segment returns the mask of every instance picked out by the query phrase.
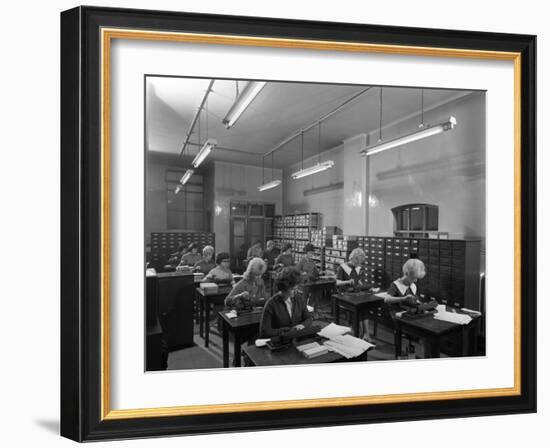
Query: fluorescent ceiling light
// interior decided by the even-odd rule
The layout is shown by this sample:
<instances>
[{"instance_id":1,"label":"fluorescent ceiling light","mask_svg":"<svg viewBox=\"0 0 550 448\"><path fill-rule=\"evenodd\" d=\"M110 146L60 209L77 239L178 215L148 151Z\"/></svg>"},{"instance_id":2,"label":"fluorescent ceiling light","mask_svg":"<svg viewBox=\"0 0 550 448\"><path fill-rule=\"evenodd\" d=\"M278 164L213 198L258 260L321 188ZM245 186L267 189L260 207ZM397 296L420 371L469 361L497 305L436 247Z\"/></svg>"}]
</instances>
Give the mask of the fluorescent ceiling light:
<instances>
[{"instance_id":1,"label":"fluorescent ceiling light","mask_svg":"<svg viewBox=\"0 0 550 448\"><path fill-rule=\"evenodd\" d=\"M194 168L198 168L199 166L216 146L217 146L217 140L213 139L208 139L201 148L195 157L192 163L194 167Z\"/></svg>"},{"instance_id":2,"label":"fluorescent ceiling light","mask_svg":"<svg viewBox=\"0 0 550 448\"><path fill-rule=\"evenodd\" d=\"M185 173L180 180L180 185L182 186L186 184L192 176L194 174L194 170L192 169L188 169Z\"/></svg>"},{"instance_id":3,"label":"fluorescent ceiling light","mask_svg":"<svg viewBox=\"0 0 550 448\"><path fill-rule=\"evenodd\" d=\"M230 108L226 116L222 121L227 129L231 128L250 104L263 88L266 84L266 82L261 82L251 81L246 86Z\"/></svg>"},{"instance_id":4,"label":"fluorescent ceiling light","mask_svg":"<svg viewBox=\"0 0 550 448\"><path fill-rule=\"evenodd\" d=\"M258 187L258 189L260 192L274 188L280 185L281 185L281 180L273 180L273 181L266 183Z\"/></svg>"},{"instance_id":5,"label":"fluorescent ceiling light","mask_svg":"<svg viewBox=\"0 0 550 448\"><path fill-rule=\"evenodd\" d=\"M444 132L453 129L457 122L455 116L450 116L449 120L445 122L436 125L430 126L426 128L401 137L396 138L373 146L365 149L361 151L361 155L368 156L393 148L400 146Z\"/></svg>"},{"instance_id":6,"label":"fluorescent ceiling light","mask_svg":"<svg viewBox=\"0 0 550 448\"><path fill-rule=\"evenodd\" d=\"M302 169L296 172L291 175L292 179L299 179L319 172L324 171L334 166L334 162L331 160L320 163L307 168Z\"/></svg>"}]
</instances>

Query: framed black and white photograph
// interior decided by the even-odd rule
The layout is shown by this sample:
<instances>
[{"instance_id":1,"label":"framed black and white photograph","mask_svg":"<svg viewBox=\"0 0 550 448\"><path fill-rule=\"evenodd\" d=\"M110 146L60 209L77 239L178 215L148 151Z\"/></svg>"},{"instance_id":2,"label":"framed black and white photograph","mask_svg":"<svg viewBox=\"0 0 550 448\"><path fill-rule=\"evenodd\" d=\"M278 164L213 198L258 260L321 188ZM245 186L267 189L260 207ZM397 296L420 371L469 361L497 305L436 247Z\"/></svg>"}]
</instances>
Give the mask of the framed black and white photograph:
<instances>
[{"instance_id":1,"label":"framed black and white photograph","mask_svg":"<svg viewBox=\"0 0 550 448\"><path fill-rule=\"evenodd\" d=\"M513 413L534 412L536 387L535 36L86 7L61 13L62 323L62 435L79 441Z\"/></svg>"}]
</instances>

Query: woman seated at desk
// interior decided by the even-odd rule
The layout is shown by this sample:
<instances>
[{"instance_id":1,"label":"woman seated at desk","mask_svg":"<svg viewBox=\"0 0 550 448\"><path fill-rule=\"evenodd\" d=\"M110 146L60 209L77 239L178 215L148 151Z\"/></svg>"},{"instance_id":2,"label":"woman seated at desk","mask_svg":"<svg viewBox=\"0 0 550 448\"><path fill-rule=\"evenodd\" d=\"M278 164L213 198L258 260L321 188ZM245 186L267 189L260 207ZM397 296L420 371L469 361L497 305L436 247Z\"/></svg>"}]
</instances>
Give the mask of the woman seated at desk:
<instances>
[{"instance_id":1,"label":"woman seated at desk","mask_svg":"<svg viewBox=\"0 0 550 448\"><path fill-rule=\"evenodd\" d=\"M276 259L279 255L279 250L276 246L274 241L273 240L269 240L266 244L266 249L263 255L263 260L267 263L268 269L273 269L275 262Z\"/></svg>"},{"instance_id":2,"label":"woman seated at desk","mask_svg":"<svg viewBox=\"0 0 550 448\"><path fill-rule=\"evenodd\" d=\"M314 247L311 243L307 243L304 248L305 255L298 263L296 267L298 271L302 274L302 278L306 281L314 281L318 279L320 275L320 273L317 267L316 263L313 259L314 251Z\"/></svg>"},{"instance_id":3,"label":"woman seated at desk","mask_svg":"<svg viewBox=\"0 0 550 448\"><path fill-rule=\"evenodd\" d=\"M249 262L242 279L236 284L228 295L225 300L225 306L229 308L240 310L245 309L251 309L255 306L260 306L264 304L266 294L265 285L262 277L267 268L265 262L260 258L255 257Z\"/></svg>"},{"instance_id":4,"label":"woman seated at desk","mask_svg":"<svg viewBox=\"0 0 550 448\"><path fill-rule=\"evenodd\" d=\"M183 255L184 255L188 252L188 248L182 243L181 242L178 246L178 250L175 252L170 254L167 262L166 265L177 266L179 263Z\"/></svg>"},{"instance_id":5,"label":"woman seated at desk","mask_svg":"<svg viewBox=\"0 0 550 448\"><path fill-rule=\"evenodd\" d=\"M341 264L337 270L336 281L336 285L339 290L346 292L352 292L367 291L371 289L372 285L367 281L365 269L363 265L366 258L364 251L360 248L356 248L350 253L348 261ZM370 338L369 322L368 319L363 319L360 330L361 334L356 336L363 337L367 342L374 343Z\"/></svg>"},{"instance_id":6,"label":"woman seated at desk","mask_svg":"<svg viewBox=\"0 0 550 448\"><path fill-rule=\"evenodd\" d=\"M196 263L195 262L194 268L195 272L199 272L204 274L208 274L211 270L215 268L215 264L213 260L214 252L214 248L208 245L203 248L202 253L202 259Z\"/></svg>"},{"instance_id":7,"label":"woman seated at desk","mask_svg":"<svg viewBox=\"0 0 550 448\"><path fill-rule=\"evenodd\" d=\"M191 243L189 246L189 252L182 256L178 268L180 268L184 266L188 266L192 267L203 258L198 252L199 245L195 243Z\"/></svg>"},{"instance_id":8,"label":"woman seated at desk","mask_svg":"<svg viewBox=\"0 0 550 448\"><path fill-rule=\"evenodd\" d=\"M230 268L230 255L225 252L220 252L216 257L216 265L218 265L208 272L204 279L205 282L211 282L221 284L229 284L233 283L233 276L232 272Z\"/></svg>"},{"instance_id":9,"label":"woman seated at desk","mask_svg":"<svg viewBox=\"0 0 550 448\"><path fill-rule=\"evenodd\" d=\"M261 241L257 240L259 241L255 241L253 245L248 249L247 256L247 260L249 261L253 258L263 258L264 253L262 249L262 245Z\"/></svg>"},{"instance_id":10,"label":"woman seated at desk","mask_svg":"<svg viewBox=\"0 0 550 448\"><path fill-rule=\"evenodd\" d=\"M391 314L402 311L401 304L403 303L414 304L418 302L417 293L417 287L416 282L421 279L426 275L426 269L424 264L419 258L411 258L405 262L402 269L403 271L403 276L393 282L386 293L385 303L389 305Z\"/></svg>"},{"instance_id":11,"label":"woman seated at desk","mask_svg":"<svg viewBox=\"0 0 550 448\"><path fill-rule=\"evenodd\" d=\"M296 295L297 288L301 275L295 268L288 267L283 269L276 281L278 292L267 301L263 310L260 323L260 338L268 338L281 335L291 330L299 330L311 326L312 319L304 299Z\"/></svg>"},{"instance_id":12,"label":"woman seated at desk","mask_svg":"<svg viewBox=\"0 0 550 448\"><path fill-rule=\"evenodd\" d=\"M338 268L336 276L336 284L339 289L347 291L357 291L368 290L373 286L366 280L366 272L363 265L366 258L364 251L360 248L356 248L349 254L349 260L341 264Z\"/></svg>"},{"instance_id":13,"label":"woman seated at desk","mask_svg":"<svg viewBox=\"0 0 550 448\"><path fill-rule=\"evenodd\" d=\"M275 260L275 268L283 268L295 265L293 254L292 256L292 244L287 243L282 246L282 252Z\"/></svg>"}]
</instances>

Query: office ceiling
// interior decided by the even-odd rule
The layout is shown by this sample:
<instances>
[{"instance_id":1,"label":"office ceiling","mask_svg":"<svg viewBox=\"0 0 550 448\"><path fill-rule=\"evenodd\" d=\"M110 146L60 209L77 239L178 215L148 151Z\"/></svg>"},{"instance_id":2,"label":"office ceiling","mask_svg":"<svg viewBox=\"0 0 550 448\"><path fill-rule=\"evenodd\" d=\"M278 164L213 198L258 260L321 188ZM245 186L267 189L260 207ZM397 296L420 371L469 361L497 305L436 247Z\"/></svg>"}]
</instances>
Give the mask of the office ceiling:
<instances>
[{"instance_id":1,"label":"office ceiling","mask_svg":"<svg viewBox=\"0 0 550 448\"><path fill-rule=\"evenodd\" d=\"M270 82L266 85L232 128L227 130L222 122L236 96L236 80L215 80L212 93L208 96L207 111L202 111L200 123L200 141L204 142L208 137L217 139L219 147L209 157L208 161L217 160L254 165L262 165L262 155L299 129L313 122L369 86ZM166 160L177 159L189 127L210 80L206 79L161 77L147 77L147 122L146 145L149 153L161 156ZM341 144L343 140L363 132L367 133L377 131L379 127L379 87L373 87L322 124L319 146L319 131L318 126L304 134L304 157L316 155L318 150L325 151ZM420 120L421 90L411 88L383 87L383 125L387 126L417 115ZM276 151L274 158L275 168L284 168L301 160L301 144L298 138ZM468 91L424 89L424 106L426 110L468 94ZM185 155L191 159L198 151L199 129L198 122ZM239 89L243 88L248 81L239 81ZM271 157L265 161L267 166L271 166Z\"/></svg>"}]
</instances>

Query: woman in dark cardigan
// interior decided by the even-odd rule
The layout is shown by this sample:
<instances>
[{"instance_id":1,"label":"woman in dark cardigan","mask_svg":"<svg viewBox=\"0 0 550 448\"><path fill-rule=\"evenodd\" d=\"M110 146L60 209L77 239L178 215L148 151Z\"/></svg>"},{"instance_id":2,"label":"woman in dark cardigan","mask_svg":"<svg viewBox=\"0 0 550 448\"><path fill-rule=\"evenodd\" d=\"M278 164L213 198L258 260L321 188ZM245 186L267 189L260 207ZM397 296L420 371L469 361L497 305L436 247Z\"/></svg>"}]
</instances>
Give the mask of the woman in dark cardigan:
<instances>
[{"instance_id":1,"label":"woman in dark cardigan","mask_svg":"<svg viewBox=\"0 0 550 448\"><path fill-rule=\"evenodd\" d=\"M267 338L281 335L291 330L299 330L311 326L312 319L307 307L305 300L296 295L297 287L302 275L294 268L284 268L276 281L278 292L266 302L262 313L260 325L260 338Z\"/></svg>"}]
</instances>

